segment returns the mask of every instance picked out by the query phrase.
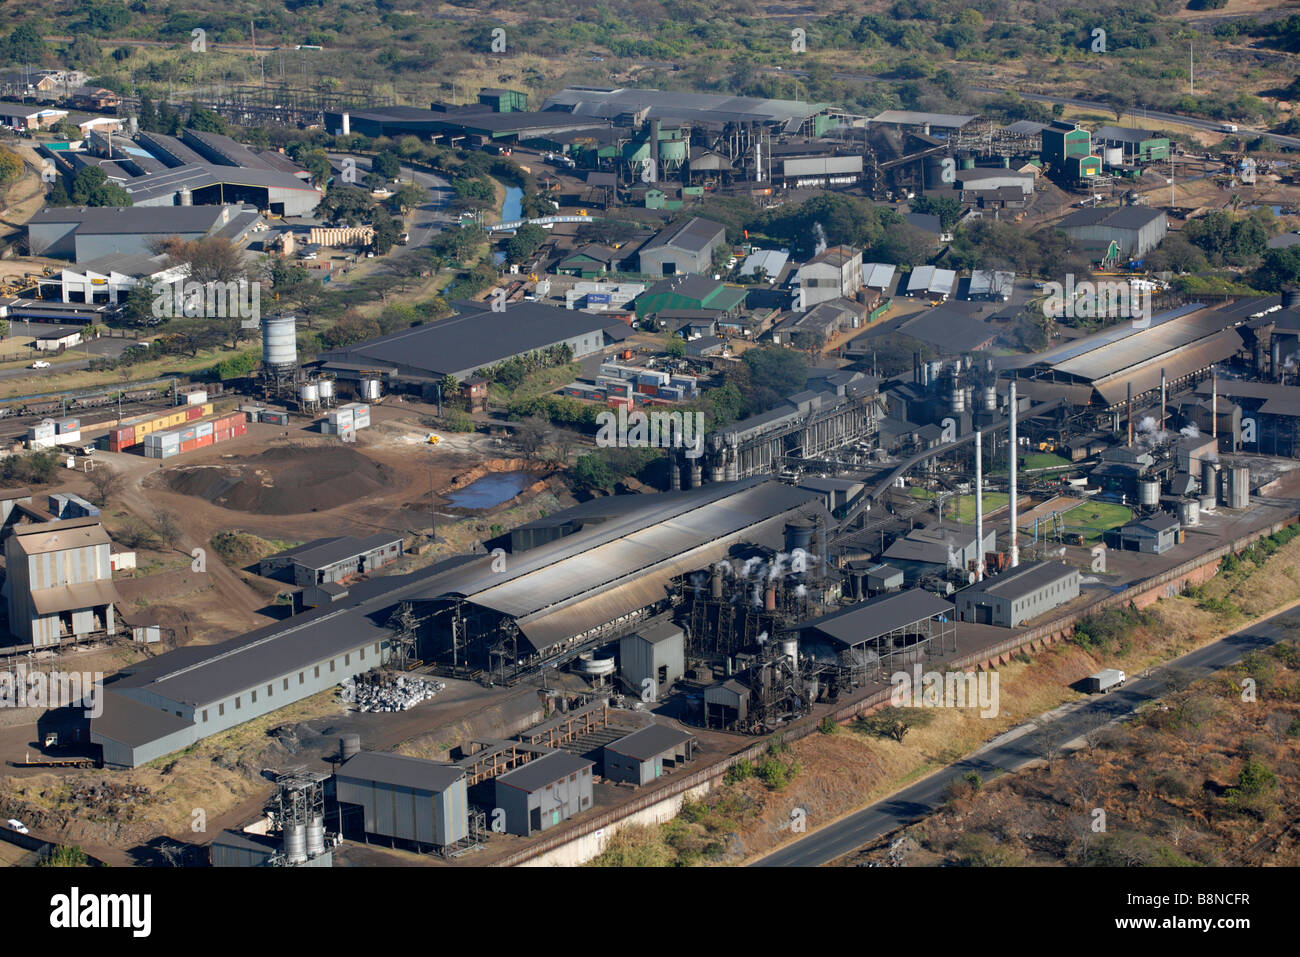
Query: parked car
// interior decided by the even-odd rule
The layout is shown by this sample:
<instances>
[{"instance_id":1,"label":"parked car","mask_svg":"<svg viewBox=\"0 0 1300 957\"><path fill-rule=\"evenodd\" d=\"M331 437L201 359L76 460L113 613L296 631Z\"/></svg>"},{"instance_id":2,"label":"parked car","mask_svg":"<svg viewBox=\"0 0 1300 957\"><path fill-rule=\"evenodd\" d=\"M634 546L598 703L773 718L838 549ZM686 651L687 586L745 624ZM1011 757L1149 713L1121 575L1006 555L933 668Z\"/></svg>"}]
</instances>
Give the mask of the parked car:
<instances>
[{"instance_id":1,"label":"parked car","mask_svg":"<svg viewBox=\"0 0 1300 957\"><path fill-rule=\"evenodd\" d=\"M48 361L42 360L38 360L32 364L30 368L35 369L48 369L51 365Z\"/></svg>"},{"instance_id":2,"label":"parked car","mask_svg":"<svg viewBox=\"0 0 1300 957\"><path fill-rule=\"evenodd\" d=\"M16 819L9 819L6 824L13 830L21 834L29 834L29 829L22 822Z\"/></svg>"}]
</instances>

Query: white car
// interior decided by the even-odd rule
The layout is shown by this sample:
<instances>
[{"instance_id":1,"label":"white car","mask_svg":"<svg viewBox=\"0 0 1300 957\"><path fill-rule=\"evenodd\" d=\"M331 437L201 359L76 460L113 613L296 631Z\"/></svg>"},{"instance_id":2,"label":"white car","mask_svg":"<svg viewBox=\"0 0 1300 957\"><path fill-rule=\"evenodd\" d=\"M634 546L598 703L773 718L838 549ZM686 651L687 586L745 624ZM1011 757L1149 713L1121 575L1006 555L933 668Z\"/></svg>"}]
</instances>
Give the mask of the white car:
<instances>
[{"instance_id":1,"label":"white car","mask_svg":"<svg viewBox=\"0 0 1300 957\"><path fill-rule=\"evenodd\" d=\"M9 819L7 822L8 826L13 830L21 834L29 834L29 829L22 822L16 819Z\"/></svg>"},{"instance_id":2,"label":"white car","mask_svg":"<svg viewBox=\"0 0 1300 957\"><path fill-rule=\"evenodd\" d=\"M51 364L47 361L39 360L32 364L30 368L35 369L45 369L50 368Z\"/></svg>"}]
</instances>

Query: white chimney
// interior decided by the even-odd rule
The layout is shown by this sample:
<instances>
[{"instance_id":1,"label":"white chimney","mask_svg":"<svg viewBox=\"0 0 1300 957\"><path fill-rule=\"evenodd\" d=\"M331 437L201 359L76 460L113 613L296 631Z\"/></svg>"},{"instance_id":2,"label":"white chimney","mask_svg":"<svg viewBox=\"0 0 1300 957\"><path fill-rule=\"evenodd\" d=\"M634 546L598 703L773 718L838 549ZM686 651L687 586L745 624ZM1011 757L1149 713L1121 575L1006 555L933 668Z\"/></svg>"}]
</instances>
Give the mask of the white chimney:
<instances>
[{"instance_id":1,"label":"white chimney","mask_svg":"<svg viewBox=\"0 0 1300 957\"><path fill-rule=\"evenodd\" d=\"M1018 567L1017 524L1017 471L1018 449L1017 424L1018 413L1015 378L1012 378L1009 384L1009 408L1010 424L1009 428L1010 454L1009 506L1010 530L1009 558L1011 567Z\"/></svg>"},{"instance_id":2,"label":"white chimney","mask_svg":"<svg viewBox=\"0 0 1300 957\"><path fill-rule=\"evenodd\" d=\"M985 563L983 547L983 516L982 493L982 434L977 427L975 434L975 485L976 517L977 581L983 581Z\"/></svg>"},{"instance_id":3,"label":"white chimney","mask_svg":"<svg viewBox=\"0 0 1300 957\"><path fill-rule=\"evenodd\" d=\"M342 115L342 135L350 135L350 113L345 111Z\"/></svg>"}]
</instances>

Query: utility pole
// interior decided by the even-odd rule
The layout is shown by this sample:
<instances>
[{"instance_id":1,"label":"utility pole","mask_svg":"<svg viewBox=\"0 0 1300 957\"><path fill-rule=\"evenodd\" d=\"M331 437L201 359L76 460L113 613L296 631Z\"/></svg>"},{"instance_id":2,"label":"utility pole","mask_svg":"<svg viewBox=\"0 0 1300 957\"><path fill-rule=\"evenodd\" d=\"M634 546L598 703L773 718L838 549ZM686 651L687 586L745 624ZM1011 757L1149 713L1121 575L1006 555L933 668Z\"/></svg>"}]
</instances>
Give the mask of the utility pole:
<instances>
[{"instance_id":1,"label":"utility pole","mask_svg":"<svg viewBox=\"0 0 1300 957\"><path fill-rule=\"evenodd\" d=\"M1189 94L1194 95L1194 41L1189 41L1189 75L1190 85Z\"/></svg>"}]
</instances>

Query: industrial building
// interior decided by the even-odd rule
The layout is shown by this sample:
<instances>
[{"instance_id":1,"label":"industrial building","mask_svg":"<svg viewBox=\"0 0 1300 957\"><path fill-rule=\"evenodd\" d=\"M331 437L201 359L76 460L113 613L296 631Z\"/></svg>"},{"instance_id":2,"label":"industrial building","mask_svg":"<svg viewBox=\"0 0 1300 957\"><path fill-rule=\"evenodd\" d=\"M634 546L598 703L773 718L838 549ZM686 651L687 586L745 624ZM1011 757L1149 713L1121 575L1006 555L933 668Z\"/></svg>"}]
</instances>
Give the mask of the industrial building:
<instances>
[{"instance_id":1,"label":"industrial building","mask_svg":"<svg viewBox=\"0 0 1300 957\"><path fill-rule=\"evenodd\" d=\"M927 654L955 650L955 617L952 604L930 592L918 588L881 595L799 624L800 654L818 655L820 645L841 661L866 670L880 677L924 659Z\"/></svg>"},{"instance_id":2,"label":"industrial building","mask_svg":"<svg viewBox=\"0 0 1300 957\"><path fill-rule=\"evenodd\" d=\"M650 623L619 640L619 671L629 687L638 694L648 687L654 690L655 701L685 673L685 638L682 628L667 618Z\"/></svg>"},{"instance_id":3,"label":"industrial building","mask_svg":"<svg viewBox=\"0 0 1300 957\"><path fill-rule=\"evenodd\" d=\"M745 303L747 292L744 288L730 286L706 276L684 275L657 282L644 291L634 302L635 313L638 319L652 318L664 312L687 310L698 313L709 312L715 319L736 314Z\"/></svg>"},{"instance_id":4,"label":"industrial building","mask_svg":"<svg viewBox=\"0 0 1300 957\"><path fill-rule=\"evenodd\" d=\"M810 389L792 396L784 404L709 434L704 441L704 455L691 459L680 453L678 467L669 474L674 487L694 487L705 481L722 482L775 473L790 458L812 459L854 443L873 439L884 413L877 380L863 373L843 371L832 386L816 391Z\"/></svg>"},{"instance_id":5,"label":"industrial building","mask_svg":"<svg viewBox=\"0 0 1300 957\"><path fill-rule=\"evenodd\" d=\"M652 783L667 772L693 759L697 742L696 737L690 733L658 723L646 726L605 746L603 753L603 773L606 780L629 783L638 786Z\"/></svg>"},{"instance_id":6,"label":"industrial building","mask_svg":"<svg viewBox=\"0 0 1300 957\"><path fill-rule=\"evenodd\" d=\"M725 228L720 224L693 216L683 223L665 228L643 244L638 251L639 272L651 276L671 276L683 273L703 274L712 271L714 251L725 243Z\"/></svg>"},{"instance_id":7,"label":"industrial building","mask_svg":"<svg viewBox=\"0 0 1300 957\"><path fill-rule=\"evenodd\" d=\"M941 577L951 568L962 574L975 565L985 554L996 551L996 531L986 525L982 544L977 541L976 531L973 526L957 524L943 524L928 527L912 529L892 543L882 554L884 561L903 572L908 583L914 583L928 577Z\"/></svg>"},{"instance_id":8,"label":"industrial building","mask_svg":"<svg viewBox=\"0 0 1300 957\"><path fill-rule=\"evenodd\" d=\"M347 759L335 772L336 796L341 806L353 805L361 807L365 834L386 837L422 846L445 847L468 838L469 824L466 773L462 767L392 753L362 752Z\"/></svg>"},{"instance_id":9,"label":"industrial building","mask_svg":"<svg viewBox=\"0 0 1300 957\"><path fill-rule=\"evenodd\" d=\"M32 255L68 258L79 264L87 265L110 255L151 257L157 254L149 246L155 241L173 236L188 241L220 234L238 245L261 220L255 208L234 205L182 206L162 209L99 207L43 207L27 223L28 242Z\"/></svg>"},{"instance_id":10,"label":"industrial building","mask_svg":"<svg viewBox=\"0 0 1300 957\"><path fill-rule=\"evenodd\" d=\"M1108 531L1105 536L1107 545L1117 550L1129 550L1153 554L1162 554L1180 542L1181 528L1179 518L1167 512L1159 512L1154 515L1142 518L1116 529Z\"/></svg>"},{"instance_id":11,"label":"industrial building","mask_svg":"<svg viewBox=\"0 0 1300 957\"><path fill-rule=\"evenodd\" d=\"M952 295L956 284L956 271L926 265L917 267L910 273L906 291L906 295L936 298L940 301L944 301Z\"/></svg>"},{"instance_id":12,"label":"industrial building","mask_svg":"<svg viewBox=\"0 0 1300 957\"><path fill-rule=\"evenodd\" d=\"M862 253L845 246L837 246L826 249L799 267L796 274L800 292L796 302L797 308L808 310L821 303L840 298L852 299L862 284Z\"/></svg>"},{"instance_id":13,"label":"industrial building","mask_svg":"<svg viewBox=\"0 0 1300 957\"><path fill-rule=\"evenodd\" d=\"M564 751L556 750L495 778L495 806L505 811L506 832L525 837L551 828L591 807L593 798L593 762Z\"/></svg>"},{"instance_id":14,"label":"industrial building","mask_svg":"<svg viewBox=\"0 0 1300 957\"><path fill-rule=\"evenodd\" d=\"M486 303L456 302L457 315L441 320L320 354L323 371L333 372L340 378L358 378L363 371L383 377L391 391L420 391L426 387L431 391L448 374L462 380L505 360L566 345L575 359L601 352L608 345L605 330L613 320L609 317L533 303L511 304L506 311L492 311Z\"/></svg>"},{"instance_id":15,"label":"industrial building","mask_svg":"<svg viewBox=\"0 0 1300 957\"><path fill-rule=\"evenodd\" d=\"M577 87L563 90L548 98L543 105L543 111L563 111L577 115L617 121L632 117L681 121L709 127L743 126L757 124L777 129L787 134L821 135L838 124L829 104L648 89Z\"/></svg>"},{"instance_id":16,"label":"industrial building","mask_svg":"<svg viewBox=\"0 0 1300 957\"><path fill-rule=\"evenodd\" d=\"M1169 159L1170 145L1169 138L1155 135L1146 130L1106 125L1099 128L1092 133L1092 140L1103 148L1103 158L1107 166L1133 165ZM1114 150L1120 151L1117 157L1111 155ZM1121 162L1112 162L1115 157Z\"/></svg>"},{"instance_id":17,"label":"industrial building","mask_svg":"<svg viewBox=\"0 0 1300 957\"><path fill-rule=\"evenodd\" d=\"M955 598L960 621L1014 628L1078 597L1079 593L1079 573L1077 569L1062 562L1043 561L1023 564L987 578L983 582L962 590Z\"/></svg>"},{"instance_id":18,"label":"industrial building","mask_svg":"<svg viewBox=\"0 0 1300 957\"><path fill-rule=\"evenodd\" d=\"M1117 408L1128 400L1130 387L1135 399L1160 390L1163 373L1167 389L1198 380L1211 366L1237 354L1243 348L1243 337L1236 327L1241 320L1232 308L1212 309L1201 303L1191 303L1152 317L1148 326L1124 321L1100 331L1033 355L1018 357L1006 363L1020 381L1021 392L1037 400L1063 398L1077 406L1091 406L1101 411Z\"/></svg>"},{"instance_id":19,"label":"industrial building","mask_svg":"<svg viewBox=\"0 0 1300 957\"><path fill-rule=\"evenodd\" d=\"M115 603L120 599L113 584L110 563L111 541L96 516L14 526L5 540L6 576L4 590L7 598L9 629L19 640L39 648L69 641L116 634Z\"/></svg>"},{"instance_id":20,"label":"industrial building","mask_svg":"<svg viewBox=\"0 0 1300 957\"><path fill-rule=\"evenodd\" d=\"M1147 207L1129 206L1119 207L1093 206L1077 210L1058 223L1057 227L1073 239L1082 242L1117 243L1120 257L1132 259L1139 258L1157 247L1164 239L1168 230L1167 214L1162 210Z\"/></svg>"},{"instance_id":21,"label":"industrial building","mask_svg":"<svg viewBox=\"0 0 1300 957\"><path fill-rule=\"evenodd\" d=\"M336 583L352 575L360 575L375 571L399 559L405 553L403 536L382 533L360 539L349 536L321 539L274 554L260 560L260 574L271 574L282 569L291 569L294 582L300 586Z\"/></svg>"},{"instance_id":22,"label":"industrial building","mask_svg":"<svg viewBox=\"0 0 1300 957\"><path fill-rule=\"evenodd\" d=\"M61 298L64 303L90 303L115 305L124 303L131 290L142 284L151 288L157 283L173 283L184 278L188 272L187 264L169 265L167 255L113 253L89 260L74 267L65 267L60 272Z\"/></svg>"}]
</instances>

